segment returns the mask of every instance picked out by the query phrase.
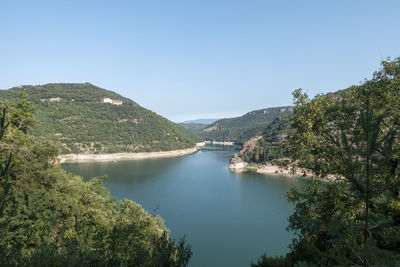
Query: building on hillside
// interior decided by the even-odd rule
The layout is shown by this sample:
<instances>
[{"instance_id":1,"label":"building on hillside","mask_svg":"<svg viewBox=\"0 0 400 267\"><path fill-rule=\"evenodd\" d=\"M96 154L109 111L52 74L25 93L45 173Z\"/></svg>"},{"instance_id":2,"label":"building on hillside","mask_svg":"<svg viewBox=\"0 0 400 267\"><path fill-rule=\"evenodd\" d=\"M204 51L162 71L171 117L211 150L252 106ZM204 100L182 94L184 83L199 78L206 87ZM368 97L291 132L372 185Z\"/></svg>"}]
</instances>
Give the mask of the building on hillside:
<instances>
[{"instance_id":1,"label":"building on hillside","mask_svg":"<svg viewBox=\"0 0 400 267\"><path fill-rule=\"evenodd\" d=\"M120 100L112 100L112 104L117 105L122 105L122 101Z\"/></svg>"},{"instance_id":2,"label":"building on hillside","mask_svg":"<svg viewBox=\"0 0 400 267\"><path fill-rule=\"evenodd\" d=\"M114 100L107 97L103 97L105 98L100 99L100 103L110 103L116 105L122 105L122 101L120 100Z\"/></svg>"},{"instance_id":3,"label":"building on hillside","mask_svg":"<svg viewBox=\"0 0 400 267\"><path fill-rule=\"evenodd\" d=\"M112 103L113 100L109 98L105 97L101 99L100 98L100 103Z\"/></svg>"}]
</instances>

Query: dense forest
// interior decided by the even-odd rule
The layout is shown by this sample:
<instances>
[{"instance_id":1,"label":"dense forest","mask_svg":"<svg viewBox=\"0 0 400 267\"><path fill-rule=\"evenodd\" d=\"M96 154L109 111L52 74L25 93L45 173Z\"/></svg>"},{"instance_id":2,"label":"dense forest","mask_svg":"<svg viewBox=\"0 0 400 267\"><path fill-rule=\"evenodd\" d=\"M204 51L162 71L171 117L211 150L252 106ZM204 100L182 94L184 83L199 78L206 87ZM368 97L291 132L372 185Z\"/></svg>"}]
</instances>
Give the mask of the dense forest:
<instances>
[{"instance_id":1,"label":"dense forest","mask_svg":"<svg viewBox=\"0 0 400 267\"><path fill-rule=\"evenodd\" d=\"M28 94L28 99L34 103L37 108L34 117L42 123L31 128L31 133L35 136L44 140L50 140L62 144L61 153L76 153L80 152L101 153L126 152L141 152L182 149L192 147L200 139L196 134L142 107L136 103L113 92L100 88L89 83L78 84L70 83L56 83L37 86L21 86L5 90L0 90L0 100L16 101L19 91ZM100 103L100 99L105 97L122 101L122 105L115 105L108 103Z\"/></svg>"},{"instance_id":2,"label":"dense forest","mask_svg":"<svg viewBox=\"0 0 400 267\"><path fill-rule=\"evenodd\" d=\"M0 266L186 266L191 255L191 247L185 244L185 239L176 242L168 238L168 230L160 217L148 213L139 205L130 200L117 200L111 196L106 188L102 186L102 178L97 178L84 182L82 178L65 172L60 166L55 164L58 149L50 143L28 134L32 126L40 124L34 119L34 105L26 99L27 95L20 93L19 99L11 103L0 101Z\"/></svg>"},{"instance_id":3,"label":"dense forest","mask_svg":"<svg viewBox=\"0 0 400 267\"><path fill-rule=\"evenodd\" d=\"M315 173L316 179L309 180L304 186L290 190L287 198L294 206L294 213L290 216L288 230L293 231L295 235L287 255L279 257L262 256L254 266L400 266L400 260L400 58L383 62L381 70L374 73L372 79L333 94L319 95L311 99L299 89L294 92L295 105L293 115L288 122L291 132L286 142L286 149L292 160L294 168L298 166L306 167Z\"/></svg>"},{"instance_id":4,"label":"dense forest","mask_svg":"<svg viewBox=\"0 0 400 267\"><path fill-rule=\"evenodd\" d=\"M252 111L240 117L223 119L217 121L204 128L200 133L201 137L206 140L217 141L232 141L238 144L242 144L254 136L263 134L268 125L273 122L277 118L283 118L289 116L292 112L292 107L286 106L284 107L275 107Z\"/></svg>"},{"instance_id":5,"label":"dense forest","mask_svg":"<svg viewBox=\"0 0 400 267\"><path fill-rule=\"evenodd\" d=\"M285 150L283 146L286 139L290 131L288 120L288 117L280 118L278 117L271 123L267 126L261 135L257 137L256 143L252 146L246 146L246 142L252 142L252 139L246 141L243 147L248 147L248 149L242 149L239 154L239 155L245 162L262 164L272 160L284 158L290 156Z\"/></svg>"}]
</instances>

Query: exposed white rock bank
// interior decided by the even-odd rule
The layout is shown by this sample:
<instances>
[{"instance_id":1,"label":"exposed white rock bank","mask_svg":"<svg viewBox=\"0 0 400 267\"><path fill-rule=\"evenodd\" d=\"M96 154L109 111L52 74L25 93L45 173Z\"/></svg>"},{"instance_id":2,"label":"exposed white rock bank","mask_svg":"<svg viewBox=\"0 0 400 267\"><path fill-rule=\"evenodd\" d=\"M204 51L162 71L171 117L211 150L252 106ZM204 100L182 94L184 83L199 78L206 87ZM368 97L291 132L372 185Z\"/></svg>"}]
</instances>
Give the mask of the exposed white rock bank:
<instances>
[{"instance_id":1,"label":"exposed white rock bank","mask_svg":"<svg viewBox=\"0 0 400 267\"><path fill-rule=\"evenodd\" d=\"M120 160L135 160L157 158L161 158L182 156L191 154L196 152L202 146L197 146L192 148L179 150L169 151L150 152L128 153L120 153L98 154L85 154L87 153L79 154L65 154L58 157L60 163L95 162L122 161Z\"/></svg>"},{"instance_id":2,"label":"exposed white rock bank","mask_svg":"<svg viewBox=\"0 0 400 267\"><path fill-rule=\"evenodd\" d=\"M228 167L231 171L236 172L242 172L246 170L247 163L242 160L238 155L239 154L236 154L231 158L230 163Z\"/></svg>"}]
</instances>

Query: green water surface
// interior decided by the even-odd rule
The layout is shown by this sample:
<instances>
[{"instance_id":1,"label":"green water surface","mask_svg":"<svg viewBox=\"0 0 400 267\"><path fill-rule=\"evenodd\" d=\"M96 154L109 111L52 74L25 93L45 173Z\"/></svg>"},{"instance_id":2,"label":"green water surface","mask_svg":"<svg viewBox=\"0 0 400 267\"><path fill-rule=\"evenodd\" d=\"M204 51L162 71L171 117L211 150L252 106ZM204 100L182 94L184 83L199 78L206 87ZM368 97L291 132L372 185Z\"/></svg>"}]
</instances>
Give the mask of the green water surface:
<instances>
[{"instance_id":1,"label":"green water surface","mask_svg":"<svg viewBox=\"0 0 400 267\"><path fill-rule=\"evenodd\" d=\"M176 239L185 235L194 253L189 266L249 266L250 261L255 261L264 253L271 255L280 255L285 253L292 237L286 230L288 223L288 216L292 213L292 208L287 201L285 194L291 186L301 183L300 178L277 176L270 176L253 173L233 174L228 169L228 163L231 156L238 151L221 147L206 147L194 154L183 157L100 163L74 163L62 165L66 170L88 178L106 174L109 176L103 184L110 190L111 194L119 198L127 198L141 204L146 210L160 215L165 219L167 227L172 231L171 236Z\"/></svg>"}]
</instances>

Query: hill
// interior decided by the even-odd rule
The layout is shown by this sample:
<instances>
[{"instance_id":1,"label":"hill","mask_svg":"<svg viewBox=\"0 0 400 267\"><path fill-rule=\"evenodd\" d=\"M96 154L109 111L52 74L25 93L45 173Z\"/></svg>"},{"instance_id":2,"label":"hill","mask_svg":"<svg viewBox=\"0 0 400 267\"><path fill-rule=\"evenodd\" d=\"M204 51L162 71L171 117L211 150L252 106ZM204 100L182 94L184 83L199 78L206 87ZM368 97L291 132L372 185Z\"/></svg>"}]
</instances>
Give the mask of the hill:
<instances>
[{"instance_id":1,"label":"hill","mask_svg":"<svg viewBox=\"0 0 400 267\"><path fill-rule=\"evenodd\" d=\"M204 119L188 120L178 124L189 130L196 133L200 133L203 129L207 128L208 126L209 125L220 119L214 119L210 118L208 119Z\"/></svg>"},{"instance_id":2,"label":"hill","mask_svg":"<svg viewBox=\"0 0 400 267\"><path fill-rule=\"evenodd\" d=\"M181 123L184 124L201 124L208 125L213 123L218 120L220 119L212 118L207 118L205 119L188 120Z\"/></svg>"},{"instance_id":3,"label":"hill","mask_svg":"<svg viewBox=\"0 0 400 267\"><path fill-rule=\"evenodd\" d=\"M193 132L199 133L204 129L209 126L207 125L209 124L193 123L180 123L180 125L189 130Z\"/></svg>"},{"instance_id":4,"label":"hill","mask_svg":"<svg viewBox=\"0 0 400 267\"><path fill-rule=\"evenodd\" d=\"M239 144L243 144L244 142L257 135L261 135L269 125L271 123L277 118L283 118L292 114L293 109L289 106L285 106L283 107L275 107L252 111L240 117L231 118L218 120L201 131L200 135L206 140L225 141L232 141Z\"/></svg>"},{"instance_id":5,"label":"hill","mask_svg":"<svg viewBox=\"0 0 400 267\"><path fill-rule=\"evenodd\" d=\"M0 266L161 266L181 266L186 266L191 254L190 246L186 246L183 239L179 243L168 238L167 229L162 218L147 212L139 204L127 199L117 201L102 184L104 176L88 180L65 171L57 162L57 149L51 142L39 140L26 132L36 122L33 118L34 114L34 105L23 97L16 102L0 102L0 210Z\"/></svg>"},{"instance_id":6,"label":"hill","mask_svg":"<svg viewBox=\"0 0 400 267\"><path fill-rule=\"evenodd\" d=\"M0 99L14 101L20 92L28 93L28 99L34 103L37 109L34 117L42 123L33 128L31 133L37 137L61 143L62 147L62 153L83 153L87 152L94 153L135 152L165 151L193 147L199 138L196 134L174 123L151 111L142 107L133 101L114 92L100 88L89 83L53 83L37 86L28 85L16 87L6 90L0 90ZM102 98L106 98L104 102L115 100L114 103L99 103Z\"/></svg>"},{"instance_id":7,"label":"hill","mask_svg":"<svg viewBox=\"0 0 400 267\"><path fill-rule=\"evenodd\" d=\"M242 148L238 156L247 163L254 163L263 164L275 159L285 158L289 156L287 151L284 150L282 144L293 131L289 125L289 119L292 115L293 110L291 107L291 112L283 117L277 117L260 132L256 135L252 136L242 144ZM328 93L321 96L323 97L336 99L335 101L345 98L352 88L348 88Z\"/></svg>"}]
</instances>

